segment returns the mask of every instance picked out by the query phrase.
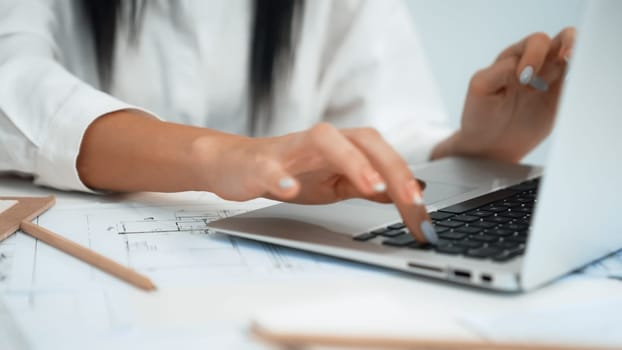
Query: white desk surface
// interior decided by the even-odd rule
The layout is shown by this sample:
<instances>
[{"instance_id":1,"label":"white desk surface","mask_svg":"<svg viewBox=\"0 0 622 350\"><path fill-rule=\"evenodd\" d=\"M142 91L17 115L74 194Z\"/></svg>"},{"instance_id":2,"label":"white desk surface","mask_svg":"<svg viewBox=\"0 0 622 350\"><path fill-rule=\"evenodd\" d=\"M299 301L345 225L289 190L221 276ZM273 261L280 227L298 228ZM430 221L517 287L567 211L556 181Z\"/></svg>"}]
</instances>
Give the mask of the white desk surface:
<instances>
[{"instance_id":1,"label":"white desk surface","mask_svg":"<svg viewBox=\"0 0 622 350\"><path fill-rule=\"evenodd\" d=\"M480 339L485 332L447 321L467 314L479 318L496 315L519 314L532 310L548 309L553 305L568 306L615 298L622 303L622 282L610 279L582 278L567 278L528 294L504 294L481 291L380 269L360 267L356 269L368 269L366 274L341 275L337 280L332 276L316 277L307 281L296 279L280 283L256 281L214 284L207 287L185 288L165 287L152 294L148 294L128 288L129 305L134 309L132 319L139 325L127 334L120 334L117 329L114 341L98 343L102 348L112 345L116 348L162 348L176 346L183 348L266 348L248 337L247 328L255 315L260 315L289 306L294 313L298 305L328 305L351 299L361 304L354 316L367 322L363 327L388 327L384 320L392 319L392 314L383 314L382 306L402 313L394 318L401 323L411 317L414 324L424 322L435 323L447 333ZM196 196L185 194L161 194L145 193L128 195L98 196L76 193L67 193L33 186L30 181L11 177L0 177L0 196L39 196L56 195L58 204L52 211L64 206L90 205L96 202L108 203L123 202L175 204ZM72 332L63 328L63 314L49 315L50 322L56 323L54 333L46 333L45 345L53 344ZM29 339L32 333L21 324L23 337L34 348L45 347L40 339ZM561 340L566 339L563 330L552 327L551 332ZM335 319L347 322L347 316L334 314L319 322ZM4 314L0 304L0 323L9 322L11 315ZM11 293L28 293L28 291L3 291L6 305ZM64 343L77 348L84 347L84 342ZM385 300L379 305L365 305L366 301ZM207 196L203 200L218 203L218 198ZM348 305L346 309L351 312L354 305ZM11 332L8 327L0 326L6 332ZM292 315L294 320L305 315ZM13 344L22 344L18 338ZM10 336L0 333L0 338Z\"/></svg>"}]
</instances>

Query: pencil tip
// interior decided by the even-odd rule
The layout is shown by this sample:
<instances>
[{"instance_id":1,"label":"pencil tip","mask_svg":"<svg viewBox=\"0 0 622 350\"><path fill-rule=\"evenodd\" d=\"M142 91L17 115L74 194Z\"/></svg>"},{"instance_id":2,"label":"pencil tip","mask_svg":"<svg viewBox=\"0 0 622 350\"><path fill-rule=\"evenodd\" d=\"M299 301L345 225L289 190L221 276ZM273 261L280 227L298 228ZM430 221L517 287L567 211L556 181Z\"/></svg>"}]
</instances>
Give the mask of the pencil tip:
<instances>
[{"instance_id":1,"label":"pencil tip","mask_svg":"<svg viewBox=\"0 0 622 350\"><path fill-rule=\"evenodd\" d=\"M154 291L158 288L156 286L151 280L147 279L146 282L145 288L143 288L147 291Z\"/></svg>"}]
</instances>

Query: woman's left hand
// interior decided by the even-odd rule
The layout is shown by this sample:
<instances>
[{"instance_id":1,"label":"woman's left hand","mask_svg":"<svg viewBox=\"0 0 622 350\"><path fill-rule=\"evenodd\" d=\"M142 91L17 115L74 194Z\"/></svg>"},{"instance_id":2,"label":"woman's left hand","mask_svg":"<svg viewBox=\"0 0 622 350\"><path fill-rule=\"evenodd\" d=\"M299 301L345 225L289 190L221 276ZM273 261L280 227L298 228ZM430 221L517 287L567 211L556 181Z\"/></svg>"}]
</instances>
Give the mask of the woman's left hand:
<instances>
[{"instance_id":1,"label":"woman's left hand","mask_svg":"<svg viewBox=\"0 0 622 350\"><path fill-rule=\"evenodd\" d=\"M449 155L465 155L483 157L513 162L517 162L542 141L551 132L569 58L572 52L575 38L575 28L566 28L552 39L544 33L533 34L503 51L492 65L477 72L471 80L463 113L461 127L457 132L436 147L432 157L437 158Z\"/></svg>"}]
</instances>

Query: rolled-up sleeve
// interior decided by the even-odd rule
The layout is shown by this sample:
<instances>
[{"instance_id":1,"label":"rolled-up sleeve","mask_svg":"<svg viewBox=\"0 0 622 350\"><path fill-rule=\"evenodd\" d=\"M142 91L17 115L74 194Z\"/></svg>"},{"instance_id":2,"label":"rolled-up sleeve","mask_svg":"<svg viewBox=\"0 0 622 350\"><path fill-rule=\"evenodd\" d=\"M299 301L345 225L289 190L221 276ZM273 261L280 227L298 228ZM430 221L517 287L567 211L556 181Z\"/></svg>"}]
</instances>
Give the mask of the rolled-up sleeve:
<instances>
[{"instance_id":1,"label":"rolled-up sleeve","mask_svg":"<svg viewBox=\"0 0 622 350\"><path fill-rule=\"evenodd\" d=\"M98 117L111 112L135 107L102 92L70 72L60 61L64 55L53 34L57 29L59 4L53 1L11 0L0 6L0 171L32 175L38 184L66 190L91 191L79 178L76 163L83 135L90 124Z\"/></svg>"},{"instance_id":2,"label":"rolled-up sleeve","mask_svg":"<svg viewBox=\"0 0 622 350\"><path fill-rule=\"evenodd\" d=\"M325 106L323 119L344 127L364 124L377 128L389 143L393 145L410 163L428 161L435 145L453 132L446 122L446 117L435 80L432 75L413 25L413 20L406 5L398 0L380 1L336 2L332 14L331 24L337 28L329 32L330 37L327 43L320 96Z\"/></svg>"}]
</instances>

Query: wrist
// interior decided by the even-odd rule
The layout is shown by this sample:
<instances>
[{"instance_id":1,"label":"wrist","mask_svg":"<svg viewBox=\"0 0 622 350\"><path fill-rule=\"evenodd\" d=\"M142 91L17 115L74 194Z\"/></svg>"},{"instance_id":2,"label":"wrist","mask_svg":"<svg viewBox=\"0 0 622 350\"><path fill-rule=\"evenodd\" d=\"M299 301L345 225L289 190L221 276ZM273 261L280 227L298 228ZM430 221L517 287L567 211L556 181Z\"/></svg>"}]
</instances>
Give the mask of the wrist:
<instances>
[{"instance_id":1,"label":"wrist","mask_svg":"<svg viewBox=\"0 0 622 350\"><path fill-rule=\"evenodd\" d=\"M460 135L459 136L460 131L458 130L437 144L433 149L431 153L430 160L435 160L447 157L455 156L460 155L458 147Z\"/></svg>"},{"instance_id":2,"label":"wrist","mask_svg":"<svg viewBox=\"0 0 622 350\"><path fill-rule=\"evenodd\" d=\"M218 194L218 185L222 179L231 175L230 163L235 162L232 158L231 150L252 139L248 137L206 130L207 133L199 135L192 140L190 148L190 173L193 174L192 178L193 186L196 190L212 192Z\"/></svg>"},{"instance_id":3,"label":"wrist","mask_svg":"<svg viewBox=\"0 0 622 350\"><path fill-rule=\"evenodd\" d=\"M505 162L518 163L524 155L517 153L515 149L505 149L502 147L489 146L487 147L479 145L481 138L476 140L473 137L469 138L465 137L464 132L459 129L447 138L437 144L433 150L430 159L434 160L446 157L457 156L475 157L496 160Z\"/></svg>"}]
</instances>

